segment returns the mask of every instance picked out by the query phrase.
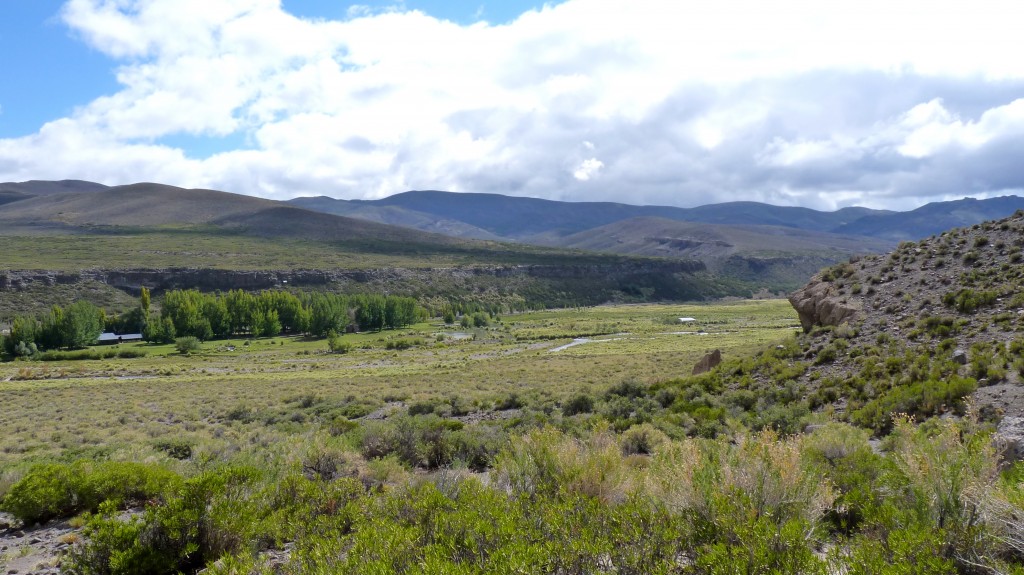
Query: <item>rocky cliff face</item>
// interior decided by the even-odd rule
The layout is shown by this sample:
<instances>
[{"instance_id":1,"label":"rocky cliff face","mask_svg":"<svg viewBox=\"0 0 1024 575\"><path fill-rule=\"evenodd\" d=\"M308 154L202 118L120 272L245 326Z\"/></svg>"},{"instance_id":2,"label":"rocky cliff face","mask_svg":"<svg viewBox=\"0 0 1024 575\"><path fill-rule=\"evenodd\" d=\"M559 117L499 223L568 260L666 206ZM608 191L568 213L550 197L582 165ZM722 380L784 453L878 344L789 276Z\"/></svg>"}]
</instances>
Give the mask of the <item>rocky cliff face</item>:
<instances>
[{"instance_id":1,"label":"rocky cliff face","mask_svg":"<svg viewBox=\"0 0 1024 575\"><path fill-rule=\"evenodd\" d=\"M143 286L158 294L173 289L198 289L202 291L226 291L234 289L253 291L275 288L315 289L341 293L359 293L372 292L411 296L438 305L451 299L519 309L537 306L559 307L598 304L610 301L686 300L737 294L712 292L718 287L693 273L705 269L702 263L665 260L601 265L520 265L417 268L271 270L248 271L192 268L144 269L88 269L71 272L36 270L0 271L0 324L17 315L34 314L53 305L64 305L78 299L85 299L116 313L129 308Z\"/></svg>"},{"instance_id":2,"label":"rocky cliff face","mask_svg":"<svg viewBox=\"0 0 1024 575\"><path fill-rule=\"evenodd\" d=\"M88 281L97 281L130 293L138 293L142 285L157 292L173 289L193 288L205 291L238 289L257 290L288 286L309 287L337 284L400 283L404 281L429 281L433 279L462 279L487 276L502 278L583 279L604 280L654 274L692 273L705 270L701 262L667 261L663 262L632 262L608 265L563 265L477 266L461 268L409 268L268 270L246 271L198 268L136 269L95 269L76 272L58 272L42 270L0 271L0 290L22 290L32 286L50 286Z\"/></svg>"}]
</instances>

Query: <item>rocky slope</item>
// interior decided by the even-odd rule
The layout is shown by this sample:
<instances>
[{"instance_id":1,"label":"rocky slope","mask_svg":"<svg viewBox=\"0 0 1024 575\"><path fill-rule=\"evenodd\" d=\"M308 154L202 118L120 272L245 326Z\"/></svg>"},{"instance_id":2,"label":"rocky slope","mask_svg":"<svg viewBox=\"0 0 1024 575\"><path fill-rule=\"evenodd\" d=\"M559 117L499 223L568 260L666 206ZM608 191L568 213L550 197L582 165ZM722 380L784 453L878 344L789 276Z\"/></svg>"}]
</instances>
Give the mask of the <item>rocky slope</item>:
<instances>
[{"instance_id":1,"label":"rocky slope","mask_svg":"<svg viewBox=\"0 0 1024 575\"><path fill-rule=\"evenodd\" d=\"M790 298L807 334L801 339L808 367L799 379L809 393L811 408L829 409L856 422L884 431L892 415L903 412L922 417L965 412L969 403L982 418L1003 423L1004 431L1018 425L1024 415L1024 356L1024 211L1009 218L948 231L918 242L905 242L889 255L863 257L825 270Z\"/></svg>"},{"instance_id":2,"label":"rocky slope","mask_svg":"<svg viewBox=\"0 0 1024 575\"><path fill-rule=\"evenodd\" d=\"M1009 218L945 232L918 242L904 242L891 254L856 258L820 271L807 286L793 293L790 300L800 317L802 329L794 337L751 357L723 358L723 363L709 372L651 387L651 396L691 433L708 437L727 432L738 423L757 429L772 428L782 433L794 433L831 421L842 421L866 428L879 437L889 434L897 418L908 417L916 421L972 415L981 425L997 430L1007 459L1024 457L1024 384L1024 214L1023 210Z\"/></svg>"}]
</instances>

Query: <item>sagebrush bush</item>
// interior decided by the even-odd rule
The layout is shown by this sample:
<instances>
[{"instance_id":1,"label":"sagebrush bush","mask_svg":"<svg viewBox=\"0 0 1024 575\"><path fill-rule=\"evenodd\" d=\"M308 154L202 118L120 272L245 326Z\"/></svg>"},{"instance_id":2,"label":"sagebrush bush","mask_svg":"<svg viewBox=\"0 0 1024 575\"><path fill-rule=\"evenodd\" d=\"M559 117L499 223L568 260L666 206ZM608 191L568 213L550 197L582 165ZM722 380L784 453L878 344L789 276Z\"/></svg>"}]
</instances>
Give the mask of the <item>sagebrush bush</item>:
<instances>
[{"instance_id":1,"label":"sagebrush bush","mask_svg":"<svg viewBox=\"0 0 1024 575\"><path fill-rule=\"evenodd\" d=\"M936 550L942 557L953 560L964 570L979 565L992 564L1006 549L1005 517L998 516L999 507L992 502L999 479L999 461L989 436L959 423L939 422L932 433L916 428L909 419L901 419L895 424L893 460L907 480L904 509L911 510L923 525L938 526L941 544Z\"/></svg>"},{"instance_id":2,"label":"sagebrush bush","mask_svg":"<svg viewBox=\"0 0 1024 575\"><path fill-rule=\"evenodd\" d=\"M653 496L694 525L694 536L687 546L702 568L710 572L737 573L768 572L820 572L825 566L808 545L817 535L820 520L836 497L829 480L801 462L801 438L781 439L771 430L754 435L740 435L733 446L721 440L711 441L686 440L665 445L654 458L649 479L649 488Z\"/></svg>"},{"instance_id":3,"label":"sagebrush bush","mask_svg":"<svg viewBox=\"0 0 1024 575\"><path fill-rule=\"evenodd\" d=\"M637 487L637 477L625 463L617 440L608 429L598 429L586 441L571 438L552 428L532 431L520 440L508 443L495 459L494 472L497 484L515 494L526 496L553 496L562 491L582 494L606 502L623 500Z\"/></svg>"},{"instance_id":4,"label":"sagebrush bush","mask_svg":"<svg viewBox=\"0 0 1024 575\"><path fill-rule=\"evenodd\" d=\"M28 525L43 522L53 518L68 516L85 511L95 511L103 502L110 501L116 504L143 500L161 493L181 480L177 475L158 466L125 462L95 462L82 460L71 464L42 464L31 469L17 482L11 486L0 505L0 509L12 514Z\"/></svg>"}]
</instances>

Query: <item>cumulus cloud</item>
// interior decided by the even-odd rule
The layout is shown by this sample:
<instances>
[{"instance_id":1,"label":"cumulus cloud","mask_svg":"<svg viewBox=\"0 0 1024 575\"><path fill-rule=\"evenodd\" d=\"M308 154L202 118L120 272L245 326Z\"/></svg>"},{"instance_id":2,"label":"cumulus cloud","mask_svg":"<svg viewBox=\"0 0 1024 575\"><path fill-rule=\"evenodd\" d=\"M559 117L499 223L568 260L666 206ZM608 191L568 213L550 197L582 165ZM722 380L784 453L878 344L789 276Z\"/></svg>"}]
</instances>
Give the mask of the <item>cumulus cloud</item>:
<instances>
[{"instance_id":1,"label":"cumulus cloud","mask_svg":"<svg viewBox=\"0 0 1024 575\"><path fill-rule=\"evenodd\" d=\"M1014 3L997 0L960 3L858 1L826 4L802 1L696 0L692 2L573 0L527 12L508 24L458 24L402 8L379 11L354 5L344 20L308 20L287 13L277 0L68 0L60 11L63 21L86 46L111 57L121 89L96 99L20 138L0 139L0 179L81 178L112 184L147 180L281 198L314 194L370 199L412 189L434 189L685 206L742 199L832 208L855 204L902 208L963 195L988 196L1024 190L1024 178L1015 161L1024 139L1024 41L1017 32ZM244 147L201 157L171 142L183 136L247 142Z\"/></svg>"},{"instance_id":2,"label":"cumulus cloud","mask_svg":"<svg viewBox=\"0 0 1024 575\"><path fill-rule=\"evenodd\" d=\"M604 166L603 162L602 162L596 158L590 158L583 161L573 172L574 178L580 181L588 181L597 175Z\"/></svg>"}]
</instances>

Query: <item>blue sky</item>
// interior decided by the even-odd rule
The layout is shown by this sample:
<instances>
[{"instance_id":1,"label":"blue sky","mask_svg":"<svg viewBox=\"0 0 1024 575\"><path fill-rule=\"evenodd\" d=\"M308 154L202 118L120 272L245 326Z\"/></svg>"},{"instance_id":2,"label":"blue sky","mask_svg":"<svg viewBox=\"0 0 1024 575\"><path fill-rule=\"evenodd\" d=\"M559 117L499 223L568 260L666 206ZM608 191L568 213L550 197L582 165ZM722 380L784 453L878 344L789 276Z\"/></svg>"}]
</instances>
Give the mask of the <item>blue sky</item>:
<instances>
[{"instance_id":1,"label":"blue sky","mask_svg":"<svg viewBox=\"0 0 1024 575\"><path fill-rule=\"evenodd\" d=\"M0 84L0 138L21 136L32 133L47 121L69 115L75 107L118 89L115 71L116 61L85 45L60 19L63 0L4 0L0 7L0 66L4 79ZM364 1L354 5L380 11L395 9L419 10L440 18L468 24L481 20L502 24L514 19L528 9L539 7L543 2L508 0L497 2L438 0L425 2L409 1L399 4L383 1ZM353 4L327 0L284 0L281 7L297 16L318 19L344 19ZM205 138L182 138L177 140L202 153L227 147L241 140L204 142Z\"/></svg>"},{"instance_id":2,"label":"blue sky","mask_svg":"<svg viewBox=\"0 0 1024 575\"><path fill-rule=\"evenodd\" d=\"M567 200L598 200L689 206L719 201L751 200L828 209L852 205L904 209L937 200L1022 193L1024 174L1018 167L1024 134L1024 40L1016 27L1022 16L1016 2L997 0L939 4L926 0L838 0L831 2L736 0L563 0L559 2L364 2L360 4L307 0L1 0L0 19L0 181L77 178L115 185L149 180L186 187L205 187L280 199L306 195L371 199L413 189L489 192Z\"/></svg>"},{"instance_id":3,"label":"blue sky","mask_svg":"<svg viewBox=\"0 0 1024 575\"><path fill-rule=\"evenodd\" d=\"M0 7L0 69L4 78L0 85L0 137L22 136L36 131L44 122L69 114L75 106L117 89L117 84L112 68L114 63L105 56L88 48L73 38L69 30L57 17L62 2L50 0L5 0Z\"/></svg>"}]
</instances>

